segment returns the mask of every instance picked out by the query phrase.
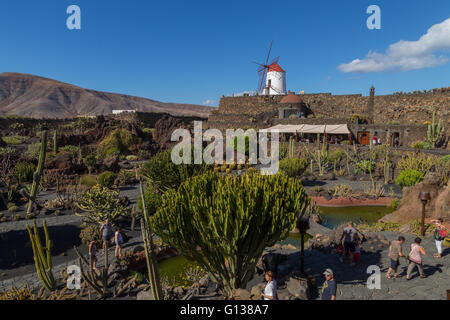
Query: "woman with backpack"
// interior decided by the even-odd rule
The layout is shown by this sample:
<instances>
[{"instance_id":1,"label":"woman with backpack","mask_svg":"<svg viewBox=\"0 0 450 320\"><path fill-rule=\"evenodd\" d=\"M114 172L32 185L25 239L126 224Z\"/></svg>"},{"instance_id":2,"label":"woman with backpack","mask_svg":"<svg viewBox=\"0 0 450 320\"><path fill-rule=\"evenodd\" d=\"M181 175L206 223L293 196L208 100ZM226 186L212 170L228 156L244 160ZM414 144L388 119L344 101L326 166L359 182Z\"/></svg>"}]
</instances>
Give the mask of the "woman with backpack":
<instances>
[{"instance_id":1,"label":"woman with backpack","mask_svg":"<svg viewBox=\"0 0 450 320\"><path fill-rule=\"evenodd\" d=\"M413 241L415 242L411 244L411 251L408 257L408 259L410 262L407 269L407 274L406 279L409 280L411 279L411 274L415 267L417 266L418 270L419 270L420 278L427 278L424 274L422 258L422 255L426 255L425 249L420 245L421 241L422 241L421 238L417 238Z\"/></svg>"},{"instance_id":2,"label":"woman with backpack","mask_svg":"<svg viewBox=\"0 0 450 320\"><path fill-rule=\"evenodd\" d=\"M434 234L434 237L438 253L433 256L436 258L441 258L442 256L442 251L443 253L442 246L444 241L447 235L447 230L445 226L443 224L443 219L441 218L437 218L439 219L433 220L430 222L435 223L436 227Z\"/></svg>"}]
</instances>

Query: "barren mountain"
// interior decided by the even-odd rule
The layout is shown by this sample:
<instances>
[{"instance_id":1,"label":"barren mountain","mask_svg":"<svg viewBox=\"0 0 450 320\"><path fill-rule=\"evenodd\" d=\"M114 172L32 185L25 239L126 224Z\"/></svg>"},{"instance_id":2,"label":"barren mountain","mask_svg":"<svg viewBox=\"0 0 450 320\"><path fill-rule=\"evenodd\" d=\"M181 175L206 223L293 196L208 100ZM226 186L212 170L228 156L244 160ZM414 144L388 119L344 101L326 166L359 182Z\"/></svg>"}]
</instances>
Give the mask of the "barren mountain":
<instances>
[{"instance_id":1,"label":"barren mountain","mask_svg":"<svg viewBox=\"0 0 450 320\"><path fill-rule=\"evenodd\" d=\"M165 112L177 116L190 116L207 117L213 108L204 106L174 103L166 103L144 98L120 94L103 92L86 89L69 84L33 75L14 73L1 73L0 78L0 115L17 115L38 118L69 118L86 115L112 114L112 110L134 110L150 112Z\"/></svg>"}]
</instances>

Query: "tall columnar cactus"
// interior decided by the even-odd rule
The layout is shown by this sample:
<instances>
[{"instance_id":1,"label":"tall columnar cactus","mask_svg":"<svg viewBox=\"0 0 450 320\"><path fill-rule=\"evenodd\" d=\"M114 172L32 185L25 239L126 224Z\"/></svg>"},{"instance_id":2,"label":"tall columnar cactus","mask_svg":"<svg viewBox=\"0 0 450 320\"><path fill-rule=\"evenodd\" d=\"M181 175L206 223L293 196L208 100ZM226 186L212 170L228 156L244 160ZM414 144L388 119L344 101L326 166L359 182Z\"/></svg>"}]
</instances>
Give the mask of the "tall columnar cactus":
<instances>
[{"instance_id":1,"label":"tall columnar cactus","mask_svg":"<svg viewBox=\"0 0 450 320\"><path fill-rule=\"evenodd\" d=\"M47 142L47 131L43 129L42 133L41 146L38 165L34 173L33 177L33 181L31 189L28 195L29 202L28 203L27 214L32 214L33 208L35 202L43 171L45 162Z\"/></svg>"},{"instance_id":2,"label":"tall columnar cactus","mask_svg":"<svg viewBox=\"0 0 450 320\"><path fill-rule=\"evenodd\" d=\"M293 137L291 137L289 143L289 157L292 158L294 157L294 141Z\"/></svg>"},{"instance_id":3,"label":"tall columnar cactus","mask_svg":"<svg viewBox=\"0 0 450 320\"><path fill-rule=\"evenodd\" d=\"M47 226L45 220L43 225L45 236L45 247L43 247L41 241L36 223L34 220L34 230L32 231L28 224L26 227L29 234L30 239L32 246L36 270L39 277L44 287L50 291L54 291L56 288L56 282L52 272L51 246L51 242L48 231Z\"/></svg>"},{"instance_id":4,"label":"tall columnar cactus","mask_svg":"<svg viewBox=\"0 0 450 320\"><path fill-rule=\"evenodd\" d=\"M438 119L440 120L436 126L436 110L433 111L432 119L432 123L428 125L427 137L428 141L432 144L433 148L436 148L437 142L439 141L441 133L442 127L442 119Z\"/></svg>"},{"instance_id":5,"label":"tall columnar cactus","mask_svg":"<svg viewBox=\"0 0 450 320\"><path fill-rule=\"evenodd\" d=\"M231 296L234 289L245 288L254 273L255 267L265 248L286 237L295 224L297 218L303 216L309 203L309 199L300 180L280 174L272 175L263 175L252 173L237 177L231 176L222 176L216 173L207 173L192 178L181 184L178 190L169 190L164 196L162 205L151 219L151 223L157 235L161 236L164 242L176 248L185 257L198 263L202 269L206 271L211 279L217 283L223 285L225 295Z\"/></svg>"},{"instance_id":6,"label":"tall columnar cactus","mask_svg":"<svg viewBox=\"0 0 450 320\"><path fill-rule=\"evenodd\" d=\"M57 131L55 129L53 137L53 151L55 155L58 153L57 135Z\"/></svg>"},{"instance_id":7,"label":"tall columnar cactus","mask_svg":"<svg viewBox=\"0 0 450 320\"><path fill-rule=\"evenodd\" d=\"M142 207L144 219L141 219L141 228L142 236L144 243L148 276L148 278L151 284L151 288L154 300L162 300L163 297L161 284L156 256L154 250L153 236L153 232L151 224L149 215L147 209L143 184L141 179L140 184L140 189L142 200Z\"/></svg>"}]
</instances>

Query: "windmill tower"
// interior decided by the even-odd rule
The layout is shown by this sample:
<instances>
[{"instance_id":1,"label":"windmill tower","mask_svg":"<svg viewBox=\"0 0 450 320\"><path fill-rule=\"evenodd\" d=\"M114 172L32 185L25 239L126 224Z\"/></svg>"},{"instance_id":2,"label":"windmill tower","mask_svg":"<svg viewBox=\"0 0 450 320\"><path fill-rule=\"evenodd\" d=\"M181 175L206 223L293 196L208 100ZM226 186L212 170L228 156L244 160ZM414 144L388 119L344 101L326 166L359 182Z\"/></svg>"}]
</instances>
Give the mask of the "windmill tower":
<instances>
[{"instance_id":1,"label":"windmill tower","mask_svg":"<svg viewBox=\"0 0 450 320\"><path fill-rule=\"evenodd\" d=\"M274 59L268 64L269 59L273 41L272 41L270 45L269 51L267 56L266 63L255 63L259 66L258 68L259 82L257 90L260 94L267 95L286 95L286 72L282 69L278 63L279 57Z\"/></svg>"}]
</instances>

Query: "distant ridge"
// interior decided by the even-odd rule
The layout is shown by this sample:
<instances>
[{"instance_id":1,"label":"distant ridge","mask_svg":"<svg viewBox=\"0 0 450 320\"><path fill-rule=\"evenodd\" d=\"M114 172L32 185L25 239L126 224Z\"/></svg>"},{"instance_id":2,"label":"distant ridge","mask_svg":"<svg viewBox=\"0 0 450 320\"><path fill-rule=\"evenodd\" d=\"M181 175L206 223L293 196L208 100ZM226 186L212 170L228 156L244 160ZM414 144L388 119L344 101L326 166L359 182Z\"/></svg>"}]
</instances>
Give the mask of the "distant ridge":
<instances>
[{"instance_id":1,"label":"distant ridge","mask_svg":"<svg viewBox=\"0 0 450 320\"><path fill-rule=\"evenodd\" d=\"M179 103L166 103L139 97L121 94L104 92L87 89L55 80L33 75L7 72L0 74L0 115L17 115L35 118L71 118L80 116L112 114L112 110L133 110L162 113L166 112L175 116L194 116L207 118L214 108L205 106Z\"/></svg>"}]
</instances>

